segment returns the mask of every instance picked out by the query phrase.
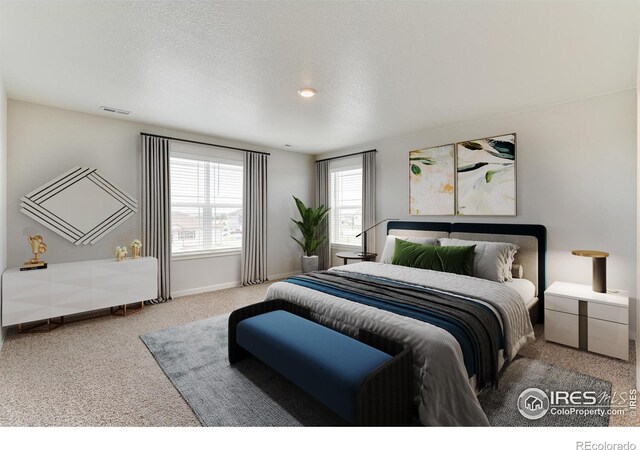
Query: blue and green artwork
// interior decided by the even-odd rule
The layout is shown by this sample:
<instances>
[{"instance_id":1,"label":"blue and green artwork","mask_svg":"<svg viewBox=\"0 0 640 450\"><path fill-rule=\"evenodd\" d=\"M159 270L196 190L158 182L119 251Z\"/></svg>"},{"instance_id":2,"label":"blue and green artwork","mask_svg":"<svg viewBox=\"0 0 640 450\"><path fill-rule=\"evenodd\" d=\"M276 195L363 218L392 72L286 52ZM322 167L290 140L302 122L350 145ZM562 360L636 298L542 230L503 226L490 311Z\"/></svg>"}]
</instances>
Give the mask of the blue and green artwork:
<instances>
[{"instance_id":1,"label":"blue and green artwork","mask_svg":"<svg viewBox=\"0 0 640 450\"><path fill-rule=\"evenodd\" d=\"M457 143L457 181L456 185L457 197L457 215L489 215L516 216L516 134L509 134L493 137Z\"/></svg>"}]
</instances>

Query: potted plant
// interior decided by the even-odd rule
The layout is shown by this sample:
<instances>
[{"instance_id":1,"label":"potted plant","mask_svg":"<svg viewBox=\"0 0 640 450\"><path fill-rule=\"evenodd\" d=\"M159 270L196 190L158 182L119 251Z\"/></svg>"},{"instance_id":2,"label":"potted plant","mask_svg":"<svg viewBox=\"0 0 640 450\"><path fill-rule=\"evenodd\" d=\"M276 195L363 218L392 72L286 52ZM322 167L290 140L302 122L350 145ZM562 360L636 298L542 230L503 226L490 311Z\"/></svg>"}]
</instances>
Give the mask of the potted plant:
<instances>
[{"instance_id":1,"label":"potted plant","mask_svg":"<svg viewBox=\"0 0 640 450\"><path fill-rule=\"evenodd\" d=\"M303 250L302 263L302 271L305 273L318 270L318 256L314 254L317 248L327 237L326 235L322 236L318 236L318 229L325 219L329 209L322 205L315 209L308 207L299 199L294 196L295 202L301 217L301 220L290 219L298 226L302 234L302 241L293 236L291 236L300 246Z\"/></svg>"}]
</instances>

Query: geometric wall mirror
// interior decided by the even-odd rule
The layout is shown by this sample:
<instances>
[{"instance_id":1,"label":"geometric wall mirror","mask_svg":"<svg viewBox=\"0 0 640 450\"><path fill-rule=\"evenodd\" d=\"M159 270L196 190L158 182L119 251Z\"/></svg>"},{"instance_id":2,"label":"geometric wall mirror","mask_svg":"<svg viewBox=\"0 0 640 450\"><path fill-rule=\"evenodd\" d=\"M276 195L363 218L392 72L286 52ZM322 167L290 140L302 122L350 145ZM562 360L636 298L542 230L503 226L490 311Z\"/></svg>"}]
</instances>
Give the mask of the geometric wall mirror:
<instances>
[{"instance_id":1,"label":"geometric wall mirror","mask_svg":"<svg viewBox=\"0 0 640 450\"><path fill-rule=\"evenodd\" d=\"M77 245L86 245L95 243L138 211L138 203L135 199L109 181L95 169L75 167L21 198L21 212Z\"/></svg>"}]
</instances>

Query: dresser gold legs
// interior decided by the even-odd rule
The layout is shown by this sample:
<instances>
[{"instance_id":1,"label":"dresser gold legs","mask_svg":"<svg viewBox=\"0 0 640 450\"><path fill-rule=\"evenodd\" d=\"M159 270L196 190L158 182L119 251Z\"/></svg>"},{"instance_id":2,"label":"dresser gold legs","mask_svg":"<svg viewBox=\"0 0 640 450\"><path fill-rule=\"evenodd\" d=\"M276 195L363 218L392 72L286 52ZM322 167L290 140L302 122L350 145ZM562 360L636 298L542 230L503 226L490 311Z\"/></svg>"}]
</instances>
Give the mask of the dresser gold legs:
<instances>
[{"instance_id":1,"label":"dresser gold legs","mask_svg":"<svg viewBox=\"0 0 640 450\"><path fill-rule=\"evenodd\" d=\"M116 307L110 308L112 315L126 316L134 314L139 312L144 309L144 301L141 301L139 306L132 308L128 308L127 304Z\"/></svg>"},{"instance_id":2,"label":"dresser gold legs","mask_svg":"<svg viewBox=\"0 0 640 450\"><path fill-rule=\"evenodd\" d=\"M18 324L18 333L42 333L49 332L63 325L64 325L64 317L59 317L57 322L54 321L54 319L48 319L41 323L32 324L25 328L22 323Z\"/></svg>"},{"instance_id":3,"label":"dresser gold legs","mask_svg":"<svg viewBox=\"0 0 640 450\"><path fill-rule=\"evenodd\" d=\"M26 326L20 322L18 325L18 333L44 333L49 332L65 324L65 316L61 316L56 319L49 319L42 321L31 323ZM127 305L127 304L109 308L110 315L125 317L139 312L144 309L144 301L139 302ZM93 316L73 319L71 322L75 322L99 317L101 316L91 315Z\"/></svg>"}]
</instances>

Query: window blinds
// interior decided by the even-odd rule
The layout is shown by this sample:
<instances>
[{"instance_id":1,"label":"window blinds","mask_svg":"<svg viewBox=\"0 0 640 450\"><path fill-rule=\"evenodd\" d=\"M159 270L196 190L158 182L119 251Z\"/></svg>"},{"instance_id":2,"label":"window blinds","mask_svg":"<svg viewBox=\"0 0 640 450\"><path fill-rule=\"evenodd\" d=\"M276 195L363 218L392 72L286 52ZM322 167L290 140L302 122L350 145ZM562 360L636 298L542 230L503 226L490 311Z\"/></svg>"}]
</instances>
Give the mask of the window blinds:
<instances>
[{"instance_id":1,"label":"window blinds","mask_svg":"<svg viewBox=\"0 0 640 450\"><path fill-rule=\"evenodd\" d=\"M361 246L361 238L354 237L362 231L362 167L352 166L349 167L341 167L330 170L330 240L331 244Z\"/></svg>"},{"instance_id":2,"label":"window blinds","mask_svg":"<svg viewBox=\"0 0 640 450\"><path fill-rule=\"evenodd\" d=\"M172 253L176 255L194 253L209 253L223 250L240 249L242 240L242 225L243 169L241 162L206 159L193 156L174 155L170 159L171 207L171 227Z\"/></svg>"}]
</instances>

